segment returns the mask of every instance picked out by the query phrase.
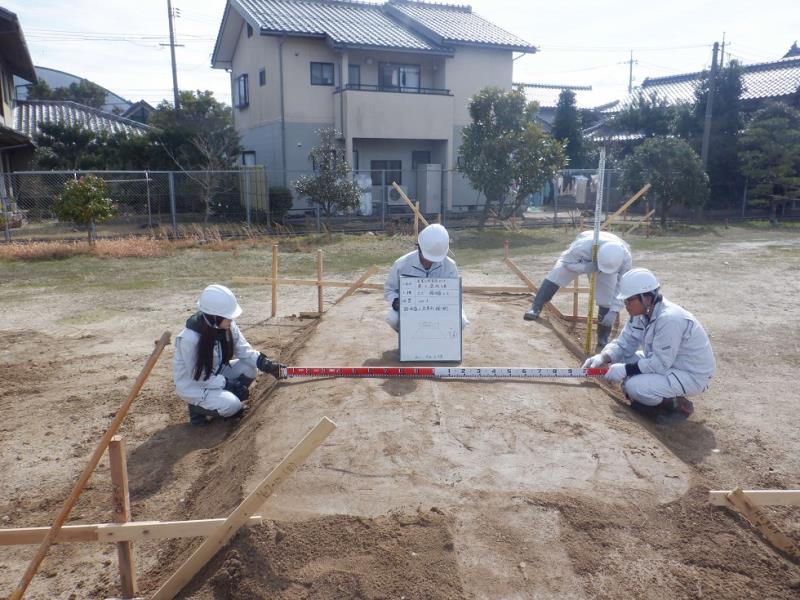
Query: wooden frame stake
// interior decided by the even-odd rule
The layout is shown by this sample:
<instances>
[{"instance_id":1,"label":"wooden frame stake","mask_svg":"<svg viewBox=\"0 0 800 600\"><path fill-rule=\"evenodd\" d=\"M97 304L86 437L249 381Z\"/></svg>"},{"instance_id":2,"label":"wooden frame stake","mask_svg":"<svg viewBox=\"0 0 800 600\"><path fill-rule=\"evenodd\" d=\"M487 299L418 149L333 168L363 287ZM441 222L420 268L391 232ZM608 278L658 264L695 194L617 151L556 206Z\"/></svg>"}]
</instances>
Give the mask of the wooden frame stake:
<instances>
[{"instance_id":1,"label":"wooden frame stake","mask_svg":"<svg viewBox=\"0 0 800 600\"><path fill-rule=\"evenodd\" d=\"M271 317L275 317L277 313L277 297L278 275L278 245L274 244L272 247L272 278L271 280L272 284L271 303Z\"/></svg>"},{"instance_id":2,"label":"wooden frame stake","mask_svg":"<svg viewBox=\"0 0 800 600\"><path fill-rule=\"evenodd\" d=\"M324 311L323 281L323 255L322 250L318 250L316 259L317 279L318 312L321 316Z\"/></svg>"},{"instance_id":3,"label":"wooden frame stake","mask_svg":"<svg viewBox=\"0 0 800 600\"><path fill-rule=\"evenodd\" d=\"M751 504L758 506L800 506L800 490L741 490L745 495ZM708 499L710 504L718 506L730 506L727 496L733 492L730 490L713 490L708 492L709 496Z\"/></svg>"},{"instance_id":4,"label":"wooden frame stake","mask_svg":"<svg viewBox=\"0 0 800 600\"><path fill-rule=\"evenodd\" d=\"M318 423L292 450L270 474L259 483L256 487L215 531L211 534L163 585L156 591L150 600L171 600L236 533L264 503L279 485L303 464L308 457L336 427L335 423L324 416Z\"/></svg>"},{"instance_id":5,"label":"wooden frame stake","mask_svg":"<svg viewBox=\"0 0 800 600\"><path fill-rule=\"evenodd\" d=\"M14 591L9 596L8 600L20 600L24 594L47 552L77 501L83 489L120 426L129 409L156 363L166 345L170 344L170 332L164 332L155 347L135 382L133 388L126 399L118 410L112 422L98 444L90 459L54 521L48 533L42 542Z\"/></svg>"},{"instance_id":6,"label":"wooden frame stake","mask_svg":"<svg viewBox=\"0 0 800 600\"><path fill-rule=\"evenodd\" d=\"M531 293L535 294L539 291L537 287L510 258L505 258L504 262L527 286ZM548 302L544 306L558 317L562 319L565 317L552 303Z\"/></svg>"},{"instance_id":7,"label":"wooden frame stake","mask_svg":"<svg viewBox=\"0 0 800 600\"><path fill-rule=\"evenodd\" d=\"M114 508L114 522L119 523L129 522L131 516L129 490L124 441L121 436L115 435L112 439L109 446L109 455L113 494ZM138 587L136 577L136 566L132 542L128 541L117 542L118 565L120 576L121 593L123 598L134 598L138 592Z\"/></svg>"},{"instance_id":8,"label":"wooden frame stake","mask_svg":"<svg viewBox=\"0 0 800 600\"><path fill-rule=\"evenodd\" d=\"M618 209L612 215L608 216L605 222L601 224L600 228L601 230L605 229L621 214L625 211L644 194L651 188L651 184L647 183Z\"/></svg>"},{"instance_id":9,"label":"wooden frame stake","mask_svg":"<svg viewBox=\"0 0 800 600\"><path fill-rule=\"evenodd\" d=\"M749 522L760 531L764 538L775 547L789 556L795 561L800 563L800 551L794 543L776 526L764 515L763 511L750 500L741 488L737 488L726 495L728 502Z\"/></svg>"},{"instance_id":10,"label":"wooden frame stake","mask_svg":"<svg viewBox=\"0 0 800 600\"><path fill-rule=\"evenodd\" d=\"M358 288L363 286L367 279L368 279L378 271L378 267L373 265L363 273L361 277L353 283L349 287L342 296L337 299L333 304L337 304L352 295ZM381 290L384 286L380 286Z\"/></svg>"}]
</instances>

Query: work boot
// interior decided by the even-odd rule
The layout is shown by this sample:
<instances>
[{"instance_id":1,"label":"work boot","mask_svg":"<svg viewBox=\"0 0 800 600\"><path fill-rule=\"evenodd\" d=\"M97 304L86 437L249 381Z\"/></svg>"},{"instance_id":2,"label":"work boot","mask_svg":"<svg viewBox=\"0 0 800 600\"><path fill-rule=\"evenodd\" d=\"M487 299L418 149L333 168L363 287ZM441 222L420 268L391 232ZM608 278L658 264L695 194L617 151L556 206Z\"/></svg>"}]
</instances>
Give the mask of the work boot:
<instances>
[{"instance_id":1,"label":"work boot","mask_svg":"<svg viewBox=\"0 0 800 600\"><path fill-rule=\"evenodd\" d=\"M693 414L694 410L693 403L684 397L680 396L672 398L665 398L659 406L660 412L656 418L656 422L662 424L672 424L685 421Z\"/></svg>"},{"instance_id":2,"label":"work boot","mask_svg":"<svg viewBox=\"0 0 800 600\"><path fill-rule=\"evenodd\" d=\"M219 416L217 410L211 410L192 404L188 404L189 419L191 424L199 426L201 425L205 425L211 421L215 416Z\"/></svg>"},{"instance_id":3,"label":"work boot","mask_svg":"<svg viewBox=\"0 0 800 600\"><path fill-rule=\"evenodd\" d=\"M654 406L641 403L635 400L631 400L630 408L634 411L652 420L656 420L656 419L661 412L661 405L656 405Z\"/></svg>"},{"instance_id":4,"label":"work boot","mask_svg":"<svg viewBox=\"0 0 800 600\"><path fill-rule=\"evenodd\" d=\"M248 388L249 388L252 383L253 383L254 379L246 376L247 375L241 374L237 379L241 384Z\"/></svg>"},{"instance_id":5,"label":"work boot","mask_svg":"<svg viewBox=\"0 0 800 600\"><path fill-rule=\"evenodd\" d=\"M545 304L550 301L558 290L559 286L553 282L547 279L544 279L533 301L532 308L524 314L524 319L529 321L538 319Z\"/></svg>"},{"instance_id":6,"label":"work boot","mask_svg":"<svg viewBox=\"0 0 800 600\"><path fill-rule=\"evenodd\" d=\"M598 316L597 314L598 323L596 331L597 341L597 345L601 348L608 344L610 334L612 330L612 326L605 326L600 323L606 316L610 309L609 307L601 306L598 309Z\"/></svg>"}]
</instances>

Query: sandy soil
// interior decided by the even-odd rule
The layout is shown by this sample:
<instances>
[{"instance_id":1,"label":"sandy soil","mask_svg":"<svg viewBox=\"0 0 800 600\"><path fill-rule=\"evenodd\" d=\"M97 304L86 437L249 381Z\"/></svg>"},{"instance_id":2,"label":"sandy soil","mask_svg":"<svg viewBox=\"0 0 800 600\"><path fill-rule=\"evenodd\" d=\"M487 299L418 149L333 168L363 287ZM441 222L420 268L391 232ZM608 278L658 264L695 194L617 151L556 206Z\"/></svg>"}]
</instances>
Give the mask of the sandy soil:
<instances>
[{"instance_id":1,"label":"sandy soil","mask_svg":"<svg viewBox=\"0 0 800 600\"><path fill-rule=\"evenodd\" d=\"M584 382L462 382L361 380L257 381L252 411L239 423L218 423L198 431L186 423L185 407L169 388L171 350L167 350L124 424L135 520L224 517L323 414L337 422L338 428L265 505L266 525L242 532L185 590L184 598L794 598L800 595L800 569L771 548L735 514L707 505L705 491L736 486L800 488L800 440L791 375L800 365L800 317L794 299L800 291L800 242L793 238L774 241L754 235L749 239L726 238L666 254L638 252L637 261L660 274L666 295L693 310L712 335L720 372L689 422L669 429L642 422L598 386ZM107 292L60 298L41 288L23 304L6 306L0 341L0 527L49 525L162 330L178 331L195 292L155 298L139 293ZM268 321L265 289L247 286L238 291L246 312L240 323L253 344L296 365L397 365L395 336L382 322L384 306L377 293L359 293L330 310L320 322L292 319L291 313L314 308L314 290L282 289L280 318ZM464 303L472 322L464 337L465 365L564 366L578 362L547 324L522 322L527 298L470 295ZM118 593L114 545L63 544L52 547L27 598L105 598ZM153 592L199 542L187 539L136 544L141 589ZM71 516L71 523L108 522L111 509L108 461L104 459ZM34 546L0 547L0 594L11 590L33 554ZM512 283L515 278L498 262L464 272L465 284ZM800 540L800 517L796 510L774 509L769 513L794 540ZM545 274L552 255L517 260L536 281ZM82 318L91 306L96 317Z\"/></svg>"}]
</instances>

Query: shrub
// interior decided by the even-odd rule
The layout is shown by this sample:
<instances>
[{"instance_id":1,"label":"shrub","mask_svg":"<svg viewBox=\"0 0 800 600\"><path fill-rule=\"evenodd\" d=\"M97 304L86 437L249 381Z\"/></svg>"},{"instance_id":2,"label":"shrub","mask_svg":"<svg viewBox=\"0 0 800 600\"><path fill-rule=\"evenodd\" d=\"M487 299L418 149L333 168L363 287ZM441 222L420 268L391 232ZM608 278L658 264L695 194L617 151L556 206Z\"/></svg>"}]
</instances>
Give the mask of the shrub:
<instances>
[{"instance_id":1,"label":"shrub","mask_svg":"<svg viewBox=\"0 0 800 600\"><path fill-rule=\"evenodd\" d=\"M291 191L288 187L282 186L274 186L269 188L269 201L270 217L272 222L282 224L288 212L291 208L293 203L293 196Z\"/></svg>"},{"instance_id":2,"label":"shrub","mask_svg":"<svg viewBox=\"0 0 800 600\"><path fill-rule=\"evenodd\" d=\"M94 246L95 240L95 224L107 221L113 217L115 210L112 200L106 196L106 184L104 180L98 177L89 175L76 180L69 180L64 184L64 189L54 205L54 210L60 220L71 222L87 227L89 244Z\"/></svg>"}]
</instances>

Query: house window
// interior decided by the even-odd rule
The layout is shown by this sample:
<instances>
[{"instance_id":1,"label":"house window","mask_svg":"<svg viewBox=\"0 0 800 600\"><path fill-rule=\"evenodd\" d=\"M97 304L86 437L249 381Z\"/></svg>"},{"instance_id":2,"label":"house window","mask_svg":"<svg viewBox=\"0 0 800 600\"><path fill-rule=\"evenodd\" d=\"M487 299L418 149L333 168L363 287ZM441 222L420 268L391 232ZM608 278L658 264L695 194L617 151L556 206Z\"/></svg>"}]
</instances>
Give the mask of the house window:
<instances>
[{"instance_id":1,"label":"house window","mask_svg":"<svg viewBox=\"0 0 800 600\"><path fill-rule=\"evenodd\" d=\"M248 23L246 27L247 31L247 37L250 38L252 37L253 33L253 26Z\"/></svg>"},{"instance_id":2,"label":"house window","mask_svg":"<svg viewBox=\"0 0 800 600\"><path fill-rule=\"evenodd\" d=\"M311 82L312 85L323 85L330 86L334 85L334 67L333 63L310 62Z\"/></svg>"},{"instance_id":3,"label":"house window","mask_svg":"<svg viewBox=\"0 0 800 600\"><path fill-rule=\"evenodd\" d=\"M259 71L259 86L265 86L266 82L266 72L265 68L261 68Z\"/></svg>"},{"instance_id":4,"label":"house window","mask_svg":"<svg viewBox=\"0 0 800 600\"><path fill-rule=\"evenodd\" d=\"M249 99L248 76L247 74L243 74L236 78L236 104L237 108L246 108L249 104Z\"/></svg>"},{"instance_id":5,"label":"house window","mask_svg":"<svg viewBox=\"0 0 800 600\"><path fill-rule=\"evenodd\" d=\"M402 185L402 161L398 160L372 160L370 163L371 169L372 185L382 186L384 181L383 174L385 170L385 184L390 186L392 182L396 182L398 185Z\"/></svg>"},{"instance_id":6,"label":"house window","mask_svg":"<svg viewBox=\"0 0 800 600\"><path fill-rule=\"evenodd\" d=\"M360 77L360 65L356 65L350 64L348 67L348 84L356 88L360 87L361 82Z\"/></svg>"},{"instance_id":7,"label":"house window","mask_svg":"<svg viewBox=\"0 0 800 600\"><path fill-rule=\"evenodd\" d=\"M379 84L382 89L398 91L419 91L420 87L420 66L389 63L380 63L379 74Z\"/></svg>"},{"instance_id":8,"label":"house window","mask_svg":"<svg viewBox=\"0 0 800 600\"><path fill-rule=\"evenodd\" d=\"M425 164L431 164L431 151L412 151L412 170L416 171L419 166Z\"/></svg>"},{"instance_id":9,"label":"house window","mask_svg":"<svg viewBox=\"0 0 800 600\"><path fill-rule=\"evenodd\" d=\"M256 166L256 151L245 151L241 153L241 160L243 166Z\"/></svg>"}]
</instances>

